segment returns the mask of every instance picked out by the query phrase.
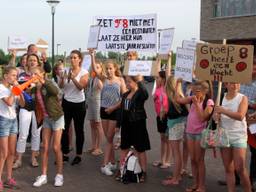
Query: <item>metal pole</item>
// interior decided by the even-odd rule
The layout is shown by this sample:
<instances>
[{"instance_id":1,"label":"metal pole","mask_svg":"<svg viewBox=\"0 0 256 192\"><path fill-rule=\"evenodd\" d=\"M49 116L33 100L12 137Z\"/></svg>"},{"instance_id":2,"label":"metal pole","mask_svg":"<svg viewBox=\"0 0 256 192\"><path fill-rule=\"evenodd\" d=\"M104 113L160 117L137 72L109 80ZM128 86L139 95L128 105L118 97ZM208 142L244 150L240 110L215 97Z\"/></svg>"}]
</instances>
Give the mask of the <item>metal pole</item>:
<instances>
[{"instance_id":1,"label":"metal pole","mask_svg":"<svg viewBox=\"0 0 256 192\"><path fill-rule=\"evenodd\" d=\"M55 61L54 46L54 19L55 9L53 6L52 11L52 69L54 66Z\"/></svg>"}]
</instances>

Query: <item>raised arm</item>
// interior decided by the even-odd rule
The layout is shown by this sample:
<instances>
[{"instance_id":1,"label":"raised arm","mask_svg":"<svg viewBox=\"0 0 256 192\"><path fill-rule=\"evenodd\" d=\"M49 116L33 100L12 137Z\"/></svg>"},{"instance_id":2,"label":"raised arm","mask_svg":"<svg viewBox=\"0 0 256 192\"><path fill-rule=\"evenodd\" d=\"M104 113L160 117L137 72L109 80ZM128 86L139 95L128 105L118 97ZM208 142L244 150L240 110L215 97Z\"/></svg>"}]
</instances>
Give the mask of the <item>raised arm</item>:
<instances>
[{"instance_id":1,"label":"raised arm","mask_svg":"<svg viewBox=\"0 0 256 192\"><path fill-rule=\"evenodd\" d=\"M172 53L171 51L168 55L167 63L166 72L166 77L167 79L170 75L171 77L171 71L172 67L171 69L172 59Z\"/></svg>"}]
</instances>

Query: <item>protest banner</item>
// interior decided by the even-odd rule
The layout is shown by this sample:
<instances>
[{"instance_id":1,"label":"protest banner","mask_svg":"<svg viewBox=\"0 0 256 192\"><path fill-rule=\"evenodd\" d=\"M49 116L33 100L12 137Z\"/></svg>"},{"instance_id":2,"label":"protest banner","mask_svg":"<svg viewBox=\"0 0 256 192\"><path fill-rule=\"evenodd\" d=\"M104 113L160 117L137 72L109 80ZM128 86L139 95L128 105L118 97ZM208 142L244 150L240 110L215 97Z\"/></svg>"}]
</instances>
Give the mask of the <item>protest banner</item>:
<instances>
[{"instance_id":1,"label":"protest banner","mask_svg":"<svg viewBox=\"0 0 256 192\"><path fill-rule=\"evenodd\" d=\"M168 29L163 29L159 30L159 48L158 53L159 55L163 55L168 56L168 54L171 50L173 40L174 32L174 28L170 28Z\"/></svg>"},{"instance_id":2,"label":"protest banner","mask_svg":"<svg viewBox=\"0 0 256 192\"><path fill-rule=\"evenodd\" d=\"M88 71L89 71L91 64L91 56L89 54L85 54L83 58L83 60L81 66L82 68Z\"/></svg>"},{"instance_id":3,"label":"protest banner","mask_svg":"<svg viewBox=\"0 0 256 192\"><path fill-rule=\"evenodd\" d=\"M25 37L21 36L9 36L8 39L8 50L13 50L22 51L27 49L27 44L28 46L27 39Z\"/></svg>"},{"instance_id":4,"label":"protest banner","mask_svg":"<svg viewBox=\"0 0 256 192\"><path fill-rule=\"evenodd\" d=\"M97 25L94 25L90 26L89 36L87 45L87 49L97 49L98 45L98 40L100 32L100 30L101 26Z\"/></svg>"},{"instance_id":5,"label":"protest banner","mask_svg":"<svg viewBox=\"0 0 256 192\"><path fill-rule=\"evenodd\" d=\"M196 55L197 59L196 64L196 68L195 73L197 78L204 80L212 80L224 82L228 82L247 83L251 82L252 78L253 53L253 46L249 45L235 45L229 44L225 45L221 44L207 44L199 43L196 50L197 54Z\"/></svg>"},{"instance_id":6,"label":"protest banner","mask_svg":"<svg viewBox=\"0 0 256 192\"><path fill-rule=\"evenodd\" d=\"M100 25L101 27L99 38L98 47L98 51L114 51L118 52L123 51L127 51L150 52L157 52L157 18L156 14L147 14L149 15L125 16L98 16L94 19L96 20L96 25Z\"/></svg>"},{"instance_id":7,"label":"protest banner","mask_svg":"<svg viewBox=\"0 0 256 192\"><path fill-rule=\"evenodd\" d=\"M192 82L193 74L194 63L195 53L193 50L189 49L177 48L176 55L176 56L175 75L174 75L176 79L181 78L186 81L191 82Z\"/></svg>"},{"instance_id":8,"label":"protest banner","mask_svg":"<svg viewBox=\"0 0 256 192\"><path fill-rule=\"evenodd\" d=\"M132 61L127 61L125 62L124 71L124 75L134 76L138 75L147 76L156 76L158 72L156 63L154 61L150 61L134 60L130 60Z\"/></svg>"},{"instance_id":9,"label":"protest banner","mask_svg":"<svg viewBox=\"0 0 256 192\"><path fill-rule=\"evenodd\" d=\"M197 41L193 40L183 40L182 44L182 48L186 49L190 49L195 51L196 49Z\"/></svg>"}]
</instances>

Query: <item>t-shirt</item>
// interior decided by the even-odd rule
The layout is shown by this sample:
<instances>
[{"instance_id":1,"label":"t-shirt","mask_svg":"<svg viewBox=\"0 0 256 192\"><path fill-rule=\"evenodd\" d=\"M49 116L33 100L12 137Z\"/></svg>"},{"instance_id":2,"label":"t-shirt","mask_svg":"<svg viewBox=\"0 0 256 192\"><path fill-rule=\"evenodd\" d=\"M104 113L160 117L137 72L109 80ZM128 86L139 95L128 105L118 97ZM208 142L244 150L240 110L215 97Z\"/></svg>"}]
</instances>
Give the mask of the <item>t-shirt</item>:
<instances>
[{"instance_id":1,"label":"t-shirt","mask_svg":"<svg viewBox=\"0 0 256 192\"><path fill-rule=\"evenodd\" d=\"M207 125L207 121L204 121L200 120L200 118L196 110L196 106L192 103L189 113L187 121L187 124L186 133L195 134L200 134L202 131ZM214 101L212 99L208 99L206 106L214 106ZM203 100L200 104L200 109L203 110ZM193 98L191 97L190 97L191 99Z\"/></svg>"},{"instance_id":2,"label":"t-shirt","mask_svg":"<svg viewBox=\"0 0 256 192\"><path fill-rule=\"evenodd\" d=\"M65 82L63 91L64 93L64 99L70 102L77 103L79 103L85 101L85 96L84 89L80 90L79 90L73 82L74 81L70 80ZM75 78L79 83L81 77L87 74L88 72L87 70L81 69L81 70L77 75Z\"/></svg>"},{"instance_id":3,"label":"t-shirt","mask_svg":"<svg viewBox=\"0 0 256 192\"><path fill-rule=\"evenodd\" d=\"M11 90L6 87L2 84L0 84L0 116L10 119L15 119L16 117L16 98L13 104L11 105L13 106L8 106L3 100L3 98L9 97L11 93Z\"/></svg>"},{"instance_id":4,"label":"t-shirt","mask_svg":"<svg viewBox=\"0 0 256 192\"><path fill-rule=\"evenodd\" d=\"M161 86L161 87L156 88L154 95L154 99L155 109L157 116L159 116L162 108L163 110L164 108L164 111L168 112L168 98L165 92L164 87Z\"/></svg>"}]
</instances>

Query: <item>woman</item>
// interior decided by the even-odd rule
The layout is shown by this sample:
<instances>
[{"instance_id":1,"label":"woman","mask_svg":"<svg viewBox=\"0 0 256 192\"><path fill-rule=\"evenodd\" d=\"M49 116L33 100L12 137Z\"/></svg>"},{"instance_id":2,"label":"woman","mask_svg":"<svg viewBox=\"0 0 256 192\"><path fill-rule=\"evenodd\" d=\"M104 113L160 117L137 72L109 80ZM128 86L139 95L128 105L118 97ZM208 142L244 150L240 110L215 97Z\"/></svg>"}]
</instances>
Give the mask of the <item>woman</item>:
<instances>
[{"instance_id":1,"label":"woman","mask_svg":"<svg viewBox=\"0 0 256 192\"><path fill-rule=\"evenodd\" d=\"M101 141L102 143L103 132L100 115L100 101L101 91L103 87L103 84L101 79L103 78L103 66L101 62L97 61L95 61L95 54L94 50L89 50L89 52L91 56L92 64L92 68L91 77L89 81L89 86L87 90L87 106L88 106L87 110L86 119L90 121L91 129L91 135L92 145L91 149L88 150L88 152L95 156L100 155L104 152L100 148Z\"/></svg>"},{"instance_id":2,"label":"woman","mask_svg":"<svg viewBox=\"0 0 256 192\"><path fill-rule=\"evenodd\" d=\"M118 117L117 110L120 104L121 100L121 95L126 91L126 87L123 79L119 70L118 65L111 60L106 62L106 73L107 77L104 81L103 86L101 93L101 107L100 111L101 115L103 131L107 140L107 143L105 148L103 164L102 163L101 172L104 174L109 176L113 174L112 170L116 168L114 155L113 142L114 135Z\"/></svg>"},{"instance_id":3,"label":"woman","mask_svg":"<svg viewBox=\"0 0 256 192\"><path fill-rule=\"evenodd\" d=\"M71 165L80 164L81 160L84 141L84 130L83 130L86 111L85 106L85 98L84 89L86 88L88 80L88 71L81 68L82 60L83 58L81 52L77 50L73 50L70 57L71 59L71 67L69 72L68 77L63 78L61 84L60 82L60 87L63 88L64 97L62 102L62 106L64 111L65 125L65 129L62 136L62 143L63 161L69 161L69 130L72 119L74 120L74 125L76 137L76 156L72 161Z\"/></svg>"},{"instance_id":4,"label":"woman","mask_svg":"<svg viewBox=\"0 0 256 192\"><path fill-rule=\"evenodd\" d=\"M223 97L222 105L215 108L214 115L215 120L220 122L220 126L225 129L229 139L230 147L221 148L220 150L225 170L228 189L229 192L235 191L235 182L234 169L238 173L242 183L245 192L251 192L251 187L250 180L247 172L246 165L246 159L247 137L247 125L245 116L248 108L248 98L239 92L240 88L240 83L226 83L227 92Z\"/></svg>"},{"instance_id":5,"label":"woman","mask_svg":"<svg viewBox=\"0 0 256 192\"><path fill-rule=\"evenodd\" d=\"M143 78L142 76L126 76L126 84L129 91L128 91L123 95L121 105L121 144L120 148L121 148L120 162L123 162L132 145L135 148L139 161L142 171L140 178L140 182L144 182L146 178L146 174L147 160L146 151L150 149L150 143L148 134L146 126L146 117L147 119L146 112L144 106L145 101L148 99L148 93L142 82Z\"/></svg>"},{"instance_id":6,"label":"woman","mask_svg":"<svg viewBox=\"0 0 256 192\"><path fill-rule=\"evenodd\" d=\"M19 136L18 138L16 152L17 150L16 160L13 166L13 168L17 168L21 167L22 163L22 157L25 152L27 138L29 133L30 125L30 123L32 127L31 130L31 152L32 150L31 163L32 167L38 167L39 165L37 158L39 152L40 146L40 134L41 130L42 129L38 128L35 111L35 107L34 102L30 102L32 103L26 103L25 107L24 108L20 108L19 115ZM27 61L28 69L27 73L26 71L20 74L19 73L18 81L23 82L25 82L31 78L31 70L36 67L40 66L41 68L41 64L37 55L36 54L32 54L27 56ZM28 88L25 90L29 93L31 89L32 86Z\"/></svg>"}]
</instances>

